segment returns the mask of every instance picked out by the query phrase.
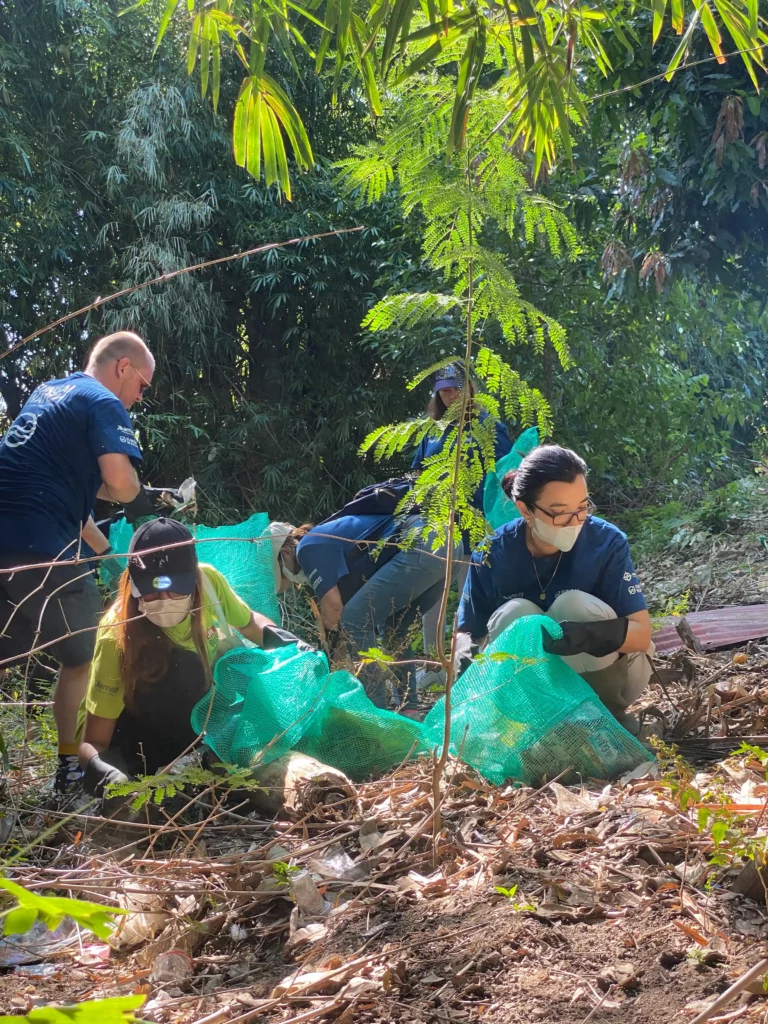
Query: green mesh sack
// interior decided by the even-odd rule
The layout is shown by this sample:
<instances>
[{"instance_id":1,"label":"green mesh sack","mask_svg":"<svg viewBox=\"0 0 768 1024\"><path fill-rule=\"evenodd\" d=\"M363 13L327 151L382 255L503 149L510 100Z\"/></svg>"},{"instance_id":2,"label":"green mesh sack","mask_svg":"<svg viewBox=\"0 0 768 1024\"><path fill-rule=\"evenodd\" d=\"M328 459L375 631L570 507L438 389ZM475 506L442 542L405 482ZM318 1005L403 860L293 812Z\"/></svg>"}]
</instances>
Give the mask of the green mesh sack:
<instances>
[{"instance_id":1,"label":"green mesh sack","mask_svg":"<svg viewBox=\"0 0 768 1024\"><path fill-rule=\"evenodd\" d=\"M343 771L356 782L383 773L410 758L442 747L445 718L444 698L432 710L423 724L374 706L355 677L345 672L329 672L323 654L298 652L294 647L271 651L238 649L227 654L215 665L216 693L202 699L192 712L192 725L196 732L206 731L206 741L222 761L248 767L268 762L294 748ZM508 779L533 785L570 769L567 779L613 777L649 759L649 752L616 722L588 685L559 658L543 652L541 625L553 635L561 635L560 627L546 616L526 617L511 625L461 677L453 689L451 752L497 785Z\"/></svg>"},{"instance_id":2,"label":"green mesh sack","mask_svg":"<svg viewBox=\"0 0 768 1024\"><path fill-rule=\"evenodd\" d=\"M197 539L196 548L199 560L212 565L224 575L232 588L251 609L260 612L276 622L280 622L280 611L274 589L271 542L269 538L261 538L270 521L266 514L258 512L243 523L213 528L192 523L186 524ZM126 566L126 558L106 558L99 564L102 583L112 594L116 591L119 578ZM123 519L111 525L109 536L110 545L117 554L127 554L134 528Z\"/></svg>"},{"instance_id":3,"label":"green mesh sack","mask_svg":"<svg viewBox=\"0 0 768 1024\"><path fill-rule=\"evenodd\" d=\"M535 426L520 434L509 453L497 462L494 471L486 476L483 493L483 510L486 519L494 530L519 516L519 512L514 502L505 495L501 487L501 481L506 472L518 468L523 458L539 444L538 430Z\"/></svg>"},{"instance_id":4,"label":"green mesh sack","mask_svg":"<svg viewBox=\"0 0 768 1024\"><path fill-rule=\"evenodd\" d=\"M492 783L500 784L509 779L533 785L571 769L565 779L614 777L650 759L650 753L613 718L587 683L558 657L543 652L542 625L552 636L562 636L561 627L547 616L528 616L513 623L485 649L483 657L473 663L454 685L452 697L451 749ZM441 746L445 718L443 697L424 720L426 746Z\"/></svg>"},{"instance_id":5,"label":"green mesh sack","mask_svg":"<svg viewBox=\"0 0 768 1024\"><path fill-rule=\"evenodd\" d=\"M240 648L229 652L216 663L214 673L216 688L213 697L205 696L192 711L191 724L198 734L205 728L206 743L223 762L248 767L268 762L295 749L345 772L352 780L361 781L422 752L422 727L419 723L373 706L357 679L346 672L329 672L324 654L298 652L294 646L270 651Z\"/></svg>"}]
</instances>

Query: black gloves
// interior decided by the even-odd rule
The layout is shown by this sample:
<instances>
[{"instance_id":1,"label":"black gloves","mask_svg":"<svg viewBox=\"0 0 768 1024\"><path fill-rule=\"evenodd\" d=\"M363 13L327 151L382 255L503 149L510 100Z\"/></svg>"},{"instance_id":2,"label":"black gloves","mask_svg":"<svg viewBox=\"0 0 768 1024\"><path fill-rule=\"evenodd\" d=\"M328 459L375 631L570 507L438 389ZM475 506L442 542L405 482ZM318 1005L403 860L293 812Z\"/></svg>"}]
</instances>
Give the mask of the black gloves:
<instances>
[{"instance_id":1,"label":"black gloves","mask_svg":"<svg viewBox=\"0 0 768 1024\"><path fill-rule=\"evenodd\" d=\"M617 652L625 642L629 623L626 617L586 622L573 622L567 621L560 623L563 633L562 639L553 639L542 626L544 652L563 656L568 656L585 653L597 657L601 657Z\"/></svg>"},{"instance_id":2,"label":"black gloves","mask_svg":"<svg viewBox=\"0 0 768 1024\"><path fill-rule=\"evenodd\" d=\"M268 650L286 647L292 645L296 645L297 649L302 652L314 652L316 649L289 632L276 626L264 626L263 631L262 649Z\"/></svg>"},{"instance_id":3,"label":"black gloves","mask_svg":"<svg viewBox=\"0 0 768 1024\"><path fill-rule=\"evenodd\" d=\"M173 505L165 498L168 496L180 504L183 502L181 492L173 488L165 487L150 487L144 486L143 488L155 506L155 508L173 508Z\"/></svg>"},{"instance_id":4,"label":"black gloves","mask_svg":"<svg viewBox=\"0 0 768 1024\"><path fill-rule=\"evenodd\" d=\"M109 764L97 754L90 759L84 773L83 782L84 788L87 793L97 796L103 796L106 785L128 782L130 778L117 768Z\"/></svg>"},{"instance_id":5,"label":"black gloves","mask_svg":"<svg viewBox=\"0 0 768 1024\"><path fill-rule=\"evenodd\" d=\"M173 504L165 499L169 497L181 503L182 497L179 491L171 488L151 487L141 485L138 495L131 501L124 504L125 518L129 523L134 524L136 520L148 517L156 517L165 511L173 508Z\"/></svg>"},{"instance_id":6,"label":"black gloves","mask_svg":"<svg viewBox=\"0 0 768 1024\"><path fill-rule=\"evenodd\" d=\"M466 633L458 633L456 639L454 657L454 680L458 679L469 666L475 656L479 653L480 649L479 645L474 642L470 634Z\"/></svg>"},{"instance_id":7,"label":"black gloves","mask_svg":"<svg viewBox=\"0 0 768 1024\"><path fill-rule=\"evenodd\" d=\"M129 524L133 524L139 519L149 517L156 517L158 512L146 488L142 484L137 496L129 502L124 503L125 518Z\"/></svg>"}]
</instances>

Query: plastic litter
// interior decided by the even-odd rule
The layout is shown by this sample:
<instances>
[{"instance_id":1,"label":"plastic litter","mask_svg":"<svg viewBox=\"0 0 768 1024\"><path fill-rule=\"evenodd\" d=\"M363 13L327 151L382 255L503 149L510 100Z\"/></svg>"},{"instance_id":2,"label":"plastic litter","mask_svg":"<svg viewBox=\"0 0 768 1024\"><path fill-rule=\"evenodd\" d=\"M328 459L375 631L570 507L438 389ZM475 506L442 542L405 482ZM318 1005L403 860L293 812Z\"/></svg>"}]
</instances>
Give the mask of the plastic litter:
<instances>
[{"instance_id":1,"label":"plastic litter","mask_svg":"<svg viewBox=\"0 0 768 1024\"><path fill-rule=\"evenodd\" d=\"M155 983L170 984L181 984L190 979L194 973L194 962L187 952L177 949L172 949L159 955L155 961L150 976L150 980Z\"/></svg>"},{"instance_id":2,"label":"plastic litter","mask_svg":"<svg viewBox=\"0 0 768 1024\"><path fill-rule=\"evenodd\" d=\"M332 910L332 904L324 898L317 887L309 871L305 869L290 876L290 888L302 918L322 916Z\"/></svg>"},{"instance_id":3,"label":"plastic litter","mask_svg":"<svg viewBox=\"0 0 768 1024\"><path fill-rule=\"evenodd\" d=\"M496 463L495 470L486 475L483 493L483 506L484 514L493 530L518 517L520 514L514 502L507 498L501 487L501 480L508 471L519 468L522 458L540 444L537 427L531 427L520 434L514 443L512 450Z\"/></svg>"},{"instance_id":4,"label":"plastic litter","mask_svg":"<svg viewBox=\"0 0 768 1024\"><path fill-rule=\"evenodd\" d=\"M42 921L36 921L26 933L7 937L0 939L0 967L32 964L45 959L53 954L69 948L78 943L78 931L76 923L70 919L66 919L52 932Z\"/></svg>"}]
</instances>

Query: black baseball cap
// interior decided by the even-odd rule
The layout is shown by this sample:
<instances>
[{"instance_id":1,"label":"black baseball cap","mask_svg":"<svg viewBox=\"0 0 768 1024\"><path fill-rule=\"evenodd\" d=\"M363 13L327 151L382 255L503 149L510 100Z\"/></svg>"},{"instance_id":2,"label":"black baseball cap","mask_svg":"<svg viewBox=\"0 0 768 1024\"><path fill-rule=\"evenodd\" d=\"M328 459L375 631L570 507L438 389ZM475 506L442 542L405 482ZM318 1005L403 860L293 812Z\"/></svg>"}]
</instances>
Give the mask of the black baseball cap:
<instances>
[{"instance_id":1,"label":"black baseball cap","mask_svg":"<svg viewBox=\"0 0 768 1024\"><path fill-rule=\"evenodd\" d=\"M128 567L134 596L141 597L160 592L169 591L183 595L191 595L196 590L198 561L194 543L183 544L194 539L187 527L175 520L160 517L142 524L134 534L129 547ZM183 545L159 550L167 545Z\"/></svg>"}]
</instances>

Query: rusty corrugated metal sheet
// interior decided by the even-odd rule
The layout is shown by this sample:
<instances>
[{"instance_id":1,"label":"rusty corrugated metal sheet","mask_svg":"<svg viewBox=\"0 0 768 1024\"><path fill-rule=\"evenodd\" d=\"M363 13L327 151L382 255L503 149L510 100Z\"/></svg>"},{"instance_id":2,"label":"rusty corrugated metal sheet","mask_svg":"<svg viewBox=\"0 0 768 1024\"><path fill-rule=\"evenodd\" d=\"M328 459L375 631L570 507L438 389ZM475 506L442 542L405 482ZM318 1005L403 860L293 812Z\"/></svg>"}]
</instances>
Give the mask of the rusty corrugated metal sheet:
<instances>
[{"instance_id":1,"label":"rusty corrugated metal sheet","mask_svg":"<svg viewBox=\"0 0 768 1024\"><path fill-rule=\"evenodd\" d=\"M742 643L762 637L768 637L768 604L743 606L733 606L689 614L685 617L693 633L701 643L705 651ZM670 653L685 647L674 626L666 626L659 631L653 637L657 653Z\"/></svg>"}]
</instances>

